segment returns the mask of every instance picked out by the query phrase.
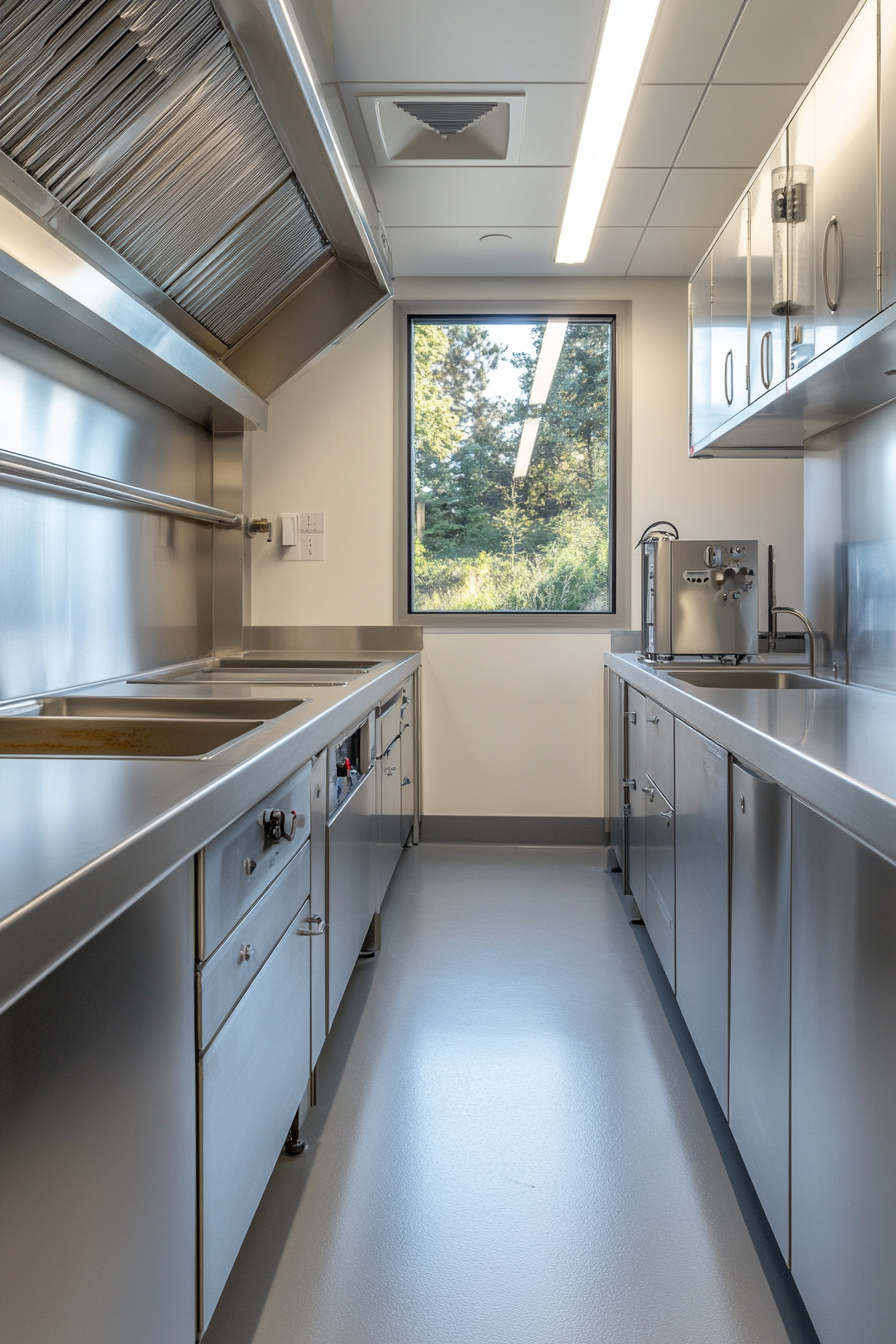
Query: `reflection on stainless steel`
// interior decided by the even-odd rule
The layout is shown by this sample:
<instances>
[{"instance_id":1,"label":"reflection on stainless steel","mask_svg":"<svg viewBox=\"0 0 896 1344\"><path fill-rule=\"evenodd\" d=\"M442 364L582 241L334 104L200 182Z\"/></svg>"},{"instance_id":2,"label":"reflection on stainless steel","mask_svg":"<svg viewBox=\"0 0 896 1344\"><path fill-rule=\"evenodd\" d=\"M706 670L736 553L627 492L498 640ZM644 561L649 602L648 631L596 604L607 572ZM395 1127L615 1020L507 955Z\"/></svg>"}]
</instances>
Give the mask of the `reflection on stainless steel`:
<instances>
[{"instance_id":1,"label":"reflection on stainless steel","mask_svg":"<svg viewBox=\"0 0 896 1344\"><path fill-rule=\"evenodd\" d=\"M143 510L229 528L242 527L242 516L205 504L135 487L122 482L8 452L0 452L0 481L33 486L53 491L102 499Z\"/></svg>"},{"instance_id":2,"label":"reflection on stainless steel","mask_svg":"<svg viewBox=\"0 0 896 1344\"><path fill-rule=\"evenodd\" d=\"M786 690L790 689L811 690L832 688L829 681L793 671L745 667L719 668L710 669L664 669L664 675L698 687L744 690Z\"/></svg>"},{"instance_id":3,"label":"reflection on stainless steel","mask_svg":"<svg viewBox=\"0 0 896 1344\"><path fill-rule=\"evenodd\" d=\"M203 759L260 727L262 721L246 719L221 721L192 719L55 717L0 715L0 756L70 756Z\"/></svg>"},{"instance_id":4,"label":"reflection on stainless steel","mask_svg":"<svg viewBox=\"0 0 896 1344\"><path fill-rule=\"evenodd\" d=\"M35 701L35 714L42 716L83 718L144 719L165 718L266 720L278 717L305 703L302 699L267 700L263 699L185 698L158 696L107 696L74 695L42 698ZM16 709L17 714L30 713L30 709Z\"/></svg>"},{"instance_id":5,"label":"reflection on stainless steel","mask_svg":"<svg viewBox=\"0 0 896 1344\"><path fill-rule=\"evenodd\" d=\"M140 512L108 502L8 485L0 487L0 565L5 577L0 603L0 699L8 700L98 681L209 654L211 648L212 528L185 519ZM209 501L212 472L212 438L206 430L68 355L0 322L0 413L4 452L61 468L128 483L137 489L189 500ZM238 529L219 534L220 541L241 540Z\"/></svg>"},{"instance_id":6,"label":"reflection on stainless steel","mask_svg":"<svg viewBox=\"0 0 896 1344\"><path fill-rule=\"evenodd\" d=\"M813 439L807 444L804 470L806 519L805 608L815 628L829 635L832 659L849 682L896 691L896 551L892 545L896 515L896 407L886 407L835 431Z\"/></svg>"}]
</instances>

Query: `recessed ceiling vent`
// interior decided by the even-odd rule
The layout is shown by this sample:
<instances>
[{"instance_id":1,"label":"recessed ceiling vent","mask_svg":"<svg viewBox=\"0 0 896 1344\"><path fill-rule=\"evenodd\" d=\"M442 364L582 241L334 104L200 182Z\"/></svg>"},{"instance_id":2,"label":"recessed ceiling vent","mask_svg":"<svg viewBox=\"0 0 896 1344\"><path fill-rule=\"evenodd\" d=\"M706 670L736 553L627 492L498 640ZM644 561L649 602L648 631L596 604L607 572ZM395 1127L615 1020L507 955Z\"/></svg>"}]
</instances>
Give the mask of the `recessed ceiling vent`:
<instances>
[{"instance_id":1,"label":"recessed ceiling vent","mask_svg":"<svg viewBox=\"0 0 896 1344\"><path fill-rule=\"evenodd\" d=\"M410 165L445 163L459 164L498 163L519 163L525 94L505 94L488 97L481 94L463 95L363 95L359 100L377 163Z\"/></svg>"},{"instance_id":2,"label":"recessed ceiling vent","mask_svg":"<svg viewBox=\"0 0 896 1344\"><path fill-rule=\"evenodd\" d=\"M478 103L396 102L395 106L421 122L444 138L459 134L488 114L499 108L498 102Z\"/></svg>"}]
</instances>

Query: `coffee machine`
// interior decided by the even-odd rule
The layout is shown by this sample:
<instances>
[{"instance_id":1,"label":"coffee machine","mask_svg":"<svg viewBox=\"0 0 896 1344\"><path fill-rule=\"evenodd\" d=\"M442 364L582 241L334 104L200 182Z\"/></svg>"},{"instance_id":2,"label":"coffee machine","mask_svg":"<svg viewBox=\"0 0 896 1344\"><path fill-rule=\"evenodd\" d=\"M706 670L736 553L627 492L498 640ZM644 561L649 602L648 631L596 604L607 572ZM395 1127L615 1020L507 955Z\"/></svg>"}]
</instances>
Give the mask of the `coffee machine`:
<instances>
[{"instance_id":1,"label":"coffee machine","mask_svg":"<svg viewBox=\"0 0 896 1344\"><path fill-rule=\"evenodd\" d=\"M642 659L662 663L678 657L740 657L759 653L758 611L758 541L686 540L658 528L670 525L655 524L642 536Z\"/></svg>"}]
</instances>

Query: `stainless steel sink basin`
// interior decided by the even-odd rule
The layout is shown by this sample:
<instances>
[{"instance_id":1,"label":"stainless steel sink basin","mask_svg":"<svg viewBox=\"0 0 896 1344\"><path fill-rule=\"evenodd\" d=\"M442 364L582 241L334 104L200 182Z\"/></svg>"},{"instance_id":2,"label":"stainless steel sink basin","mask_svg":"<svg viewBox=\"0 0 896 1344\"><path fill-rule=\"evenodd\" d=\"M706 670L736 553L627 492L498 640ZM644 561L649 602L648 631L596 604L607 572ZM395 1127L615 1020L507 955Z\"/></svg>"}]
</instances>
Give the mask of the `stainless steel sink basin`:
<instances>
[{"instance_id":1,"label":"stainless steel sink basin","mask_svg":"<svg viewBox=\"0 0 896 1344\"><path fill-rule=\"evenodd\" d=\"M38 699L34 713L41 716L116 719L172 719L267 720L275 718L304 703L304 699L196 698L153 696L103 696L54 696Z\"/></svg>"},{"instance_id":2,"label":"stainless steel sink basin","mask_svg":"<svg viewBox=\"0 0 896 1344\"><path fill-rule=\"evenodd\" d=\"M261 726L264 720L247 718L237 720L170 718L128 718L32 715L28 716L0 716L0 756L70 756L93 757L205 759Z\"/></svg>"},{"instance_id":3,"label":"stainless steel sink basin","mask_svg":"<svg viewBox=\"0 0 896 1344\"><path fill-rule=\"evenodd\" d=\"M703 668L667 670L665 675L698 687L710 688L780 690L792 689L819 690L835 688L835 683L800 672L778 669L739 667L720 667L709 669Z\"/></svg>"}]
</instances>

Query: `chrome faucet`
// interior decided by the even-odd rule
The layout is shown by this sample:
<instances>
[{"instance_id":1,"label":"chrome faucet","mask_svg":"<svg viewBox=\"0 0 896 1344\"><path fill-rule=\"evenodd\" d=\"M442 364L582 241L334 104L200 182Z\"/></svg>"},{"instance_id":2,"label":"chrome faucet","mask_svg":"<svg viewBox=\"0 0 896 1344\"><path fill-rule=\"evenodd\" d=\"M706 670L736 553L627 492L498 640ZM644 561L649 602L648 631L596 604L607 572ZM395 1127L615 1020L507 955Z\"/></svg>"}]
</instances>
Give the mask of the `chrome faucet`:
<instances>
[{"instance_id":1,"label":"chrome faucet","mask_svg":"<svg viewBox=\"0 0 896 1344\"><path fill-rule=\"evenodd\" d=\"M807 617L800 611L792 607L782 606L774 606L769 608L769 616L776 616L782 614L790 615L800 620L806 628L808 639L809 675L814 677L816 673L816 635Z\"/></svg>"}]
</instances>

